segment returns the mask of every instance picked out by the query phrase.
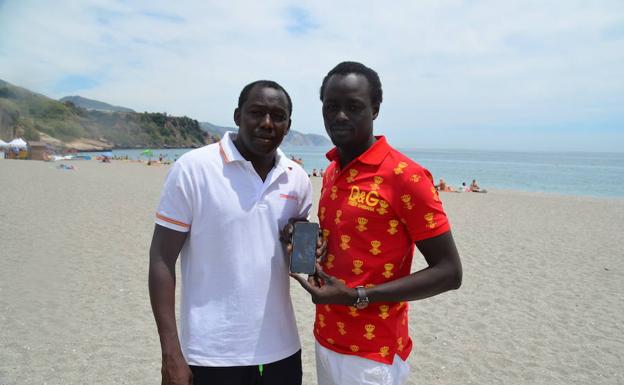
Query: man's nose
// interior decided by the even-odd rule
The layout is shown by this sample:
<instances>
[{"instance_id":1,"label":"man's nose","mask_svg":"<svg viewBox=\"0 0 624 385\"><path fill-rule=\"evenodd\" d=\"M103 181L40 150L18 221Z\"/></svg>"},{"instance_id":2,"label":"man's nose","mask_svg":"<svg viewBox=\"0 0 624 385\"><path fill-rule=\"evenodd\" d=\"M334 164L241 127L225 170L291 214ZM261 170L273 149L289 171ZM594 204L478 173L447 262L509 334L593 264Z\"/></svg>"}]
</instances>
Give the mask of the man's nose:
<instances>
[{"instance_id":1,"label":"man's nose","mask_svg":"<svg viewBox=\"0 0 624 385\"><path fill-rule=\"evenodd\" d=\"M336 117L336 121L347 121L348 119L348 117L345 112L341 109L340 109L337 114Z\"/></svg>"},{"instance_id":2,"label":"man's nose","mask_svg":"<svg viewBox=\"0 0 624 385\"><path fill-rule=\"evenodd\" d=\"M268 128L272 128L274 127L274 123L272 118L271 117L270 113L266 113L262 118L260 124L263 127Z\"/></svg>"}]
</instances>

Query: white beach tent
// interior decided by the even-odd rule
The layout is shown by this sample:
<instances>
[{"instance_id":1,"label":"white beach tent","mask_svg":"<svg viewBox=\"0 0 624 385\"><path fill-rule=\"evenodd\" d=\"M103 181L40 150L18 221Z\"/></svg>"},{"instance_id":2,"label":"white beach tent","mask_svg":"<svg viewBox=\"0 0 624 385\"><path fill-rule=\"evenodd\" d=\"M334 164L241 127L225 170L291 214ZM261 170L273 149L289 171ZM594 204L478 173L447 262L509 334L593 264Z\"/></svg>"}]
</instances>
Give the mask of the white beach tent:
<instances>
[{"instance_id":1,"label":"white beach tent","mask_svg":"<svg viewBox=\"0 0 624 385\"><path fill-rule=\"evenodd\" d=\"M0 160L3 160L5 158L4 151L7 148L8 144L1 139L0 140Z\"/></svg>"},{"instance_id":2,"label":"white beach tent","mask_svg":"<svg viewBox=\"0 0 624 385\"><path fill-rule=\"evenodd\" d=\"M26 149L27 147L27 142L25 141L21 138L17 138L8 143L8 147L11 148Z\"/></svg>"}]
</instances>

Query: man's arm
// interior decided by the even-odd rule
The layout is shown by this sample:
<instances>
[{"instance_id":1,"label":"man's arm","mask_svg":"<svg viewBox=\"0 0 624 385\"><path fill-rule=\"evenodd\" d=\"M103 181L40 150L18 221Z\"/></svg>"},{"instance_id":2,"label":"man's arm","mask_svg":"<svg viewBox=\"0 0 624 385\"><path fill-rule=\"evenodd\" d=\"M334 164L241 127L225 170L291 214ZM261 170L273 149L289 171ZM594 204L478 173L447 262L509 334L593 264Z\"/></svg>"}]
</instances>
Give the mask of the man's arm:
<instances>
[{"instance_id":1,"label":"man's arm","mask_svg":"<svg viewBox=\"0 0 624 385\"><path fill-rule=\"evenodd\" d=\"M461 262L451 232L449 231L438 236L415 243L427 261L428 267L405 277L367 289L365 290L370 302L392 302L407 301L427 298L451 290L457 289L461 286L462 274ZM316 287L299 275L291 274L312 296L313 302L317 304L330 304L353 305L357 297L356 290L348 287L333 277L319 270L319 275L325 283L320 287ZM317 265L318 270L321 265Z\"/></svg>"},{"instance_id":2,"label":"man's arm","mask_svg":"<svg viewBox=\"0 0 624 385\"><path fill-rule=\"evenodd\" d=\"M160 339L162 355L162 384L182 384L186 385L192 383L192 374L182 354L177 331L175 315L175 286L176 282L175 271L175 265L188 233L175 231L156 224L150 249L149 280L149 290L151 303Z\"/></svg>"}]
</instances>

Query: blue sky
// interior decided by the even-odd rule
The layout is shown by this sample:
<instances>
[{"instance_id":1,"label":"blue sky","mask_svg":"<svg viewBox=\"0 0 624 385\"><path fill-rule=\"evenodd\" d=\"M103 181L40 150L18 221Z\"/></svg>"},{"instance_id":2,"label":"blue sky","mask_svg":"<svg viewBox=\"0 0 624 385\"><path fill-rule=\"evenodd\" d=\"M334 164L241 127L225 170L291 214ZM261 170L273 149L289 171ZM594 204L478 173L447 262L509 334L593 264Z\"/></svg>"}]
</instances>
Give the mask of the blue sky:
<instances>
[{"instance_id":1,"label":"blue sky","mask_svg":"<svg viewBox=\"0 0 624 385\"><path fill-rule=\"evenodd\" d=\"M0 0L0 78L55 98L77 94L142 111L163 111L221 125L233 125L232 116L240 89L247 83L261 78L277 80L289 91L294 101L293 128L303 132L324 134L317 91L324 74L343 59L361 61L379 72L384 90L384 102L374 129L399 147L587 151L624 151L624 1L540 1L406 1L380 2L274 1L254 2L232 1L123 1L101 0L44 2L27 0Z\"/></svg>"}]
</instances>

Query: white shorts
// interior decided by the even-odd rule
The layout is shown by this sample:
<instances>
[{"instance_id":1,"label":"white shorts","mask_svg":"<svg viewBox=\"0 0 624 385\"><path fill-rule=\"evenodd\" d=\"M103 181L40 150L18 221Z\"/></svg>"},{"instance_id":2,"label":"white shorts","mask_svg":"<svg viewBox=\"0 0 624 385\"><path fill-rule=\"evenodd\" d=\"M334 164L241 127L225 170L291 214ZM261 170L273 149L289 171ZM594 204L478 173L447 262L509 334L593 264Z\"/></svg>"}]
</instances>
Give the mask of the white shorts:
<instances>
[{"instance_id":1,"label":"white shorts","mask_svg":"<svg viewBox=\"0 0 624 385\"><path fill-rule=\"evenodd\" d=\"M318 381L318 385L405 385L409 372L409 365L396 354L392 365L382 363L357 356L341 354L328 349L316 342L315 350L316 352L316 364Z\"/></svg>"}]
</instances>

